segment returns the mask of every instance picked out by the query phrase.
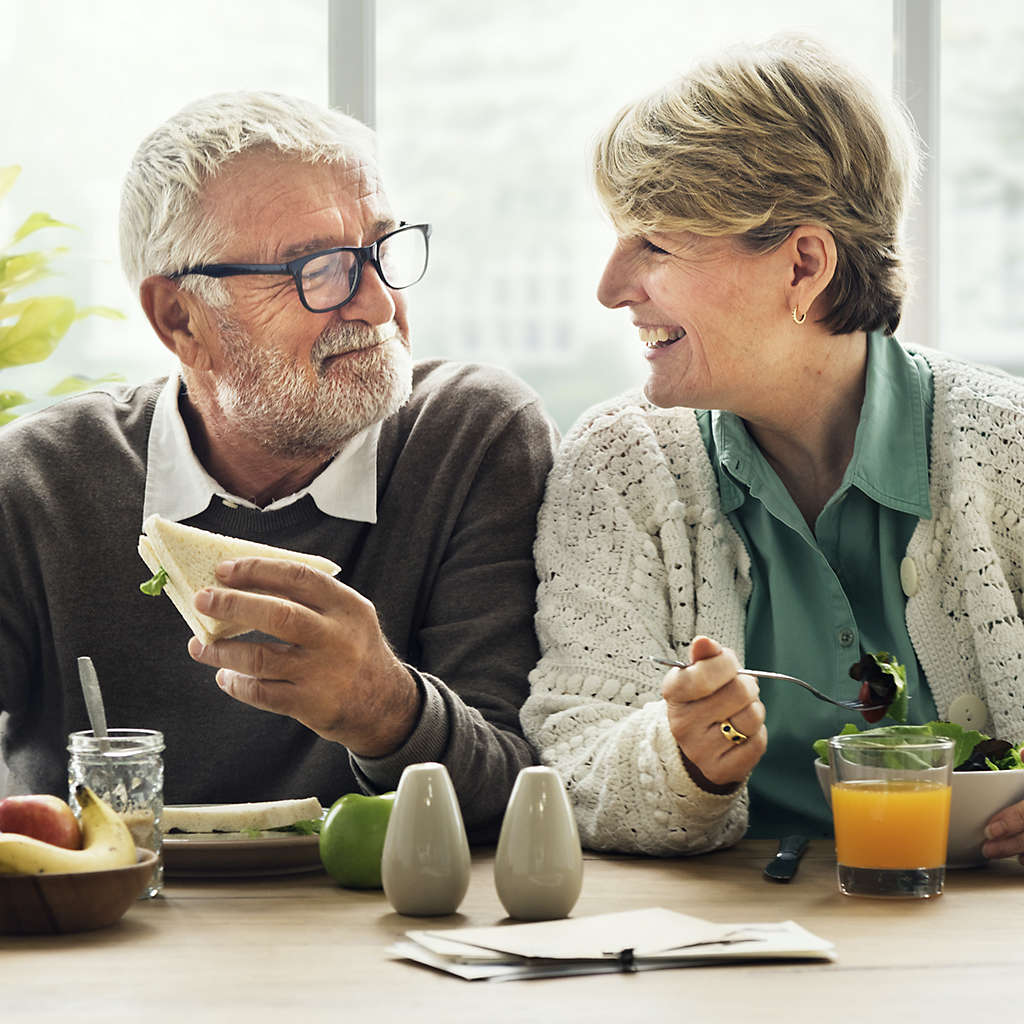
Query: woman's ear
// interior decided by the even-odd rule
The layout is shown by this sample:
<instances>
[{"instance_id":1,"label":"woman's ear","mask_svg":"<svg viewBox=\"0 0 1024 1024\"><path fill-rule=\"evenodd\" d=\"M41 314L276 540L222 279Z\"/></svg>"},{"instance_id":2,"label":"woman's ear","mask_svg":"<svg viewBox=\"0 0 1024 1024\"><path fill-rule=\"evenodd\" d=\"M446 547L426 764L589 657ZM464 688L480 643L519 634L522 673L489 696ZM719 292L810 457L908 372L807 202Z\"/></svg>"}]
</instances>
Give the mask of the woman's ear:
<instances>
[{"instance_id":1,"label":"woman's ear","mask_svg":"<svg viewBox=\"0 0 1024 1024\"><path fill-rule=\"evenodd\" d=\"M803 225L793 230L785 244L791 263L791 274L788 289L788 306L805 314L831 282L836 272L837 250L832 232L818 225Z\"/></svg>"},{"instance_id":2,"label":"woman's ear","mask_svg":"<svg viewBox=\"0 0 1024 1024\"><path fill-rule=\"evenodd\" d=\"M204 328L208 318L204 316L198 299L182 289L172 280L163 276L155 275L147 278L140 284L140 301L145 314L162 343L177 356L182 364L199 370L208 358Z\"/></svg>"}]
</instances>

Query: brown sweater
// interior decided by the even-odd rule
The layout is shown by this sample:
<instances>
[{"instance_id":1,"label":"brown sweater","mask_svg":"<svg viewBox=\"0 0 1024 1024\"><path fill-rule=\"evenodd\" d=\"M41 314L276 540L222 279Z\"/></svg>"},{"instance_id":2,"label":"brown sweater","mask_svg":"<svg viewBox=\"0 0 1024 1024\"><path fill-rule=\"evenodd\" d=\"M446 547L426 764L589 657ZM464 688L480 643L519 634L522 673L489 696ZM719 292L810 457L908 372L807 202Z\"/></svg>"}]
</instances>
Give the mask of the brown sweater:
<instances>
[{"instance_id":1,"label":"brown sweater","mask_svg":"<svg viewBox=\"0 0 1024 1024\"><path fill-rule=\"evenodd\" d=\"M0 711L7 713L2 749L18 791L66 793L66 740L68 732L89 727L77 673L77 657L88 654L98 669L110 727L153 727L165 733L165 803L233 802L315 795L327 806L345 792L392 790L407 763L441 760L451 773L467 825L477 838L492 838L518 770L533 761L517 716L528 691L527 676L538 657L532 622L536 582L531 553L536 515L557 439L533 392L500 369L431 361L417 365L412 398L401 411L383 424L378 453L378 522L373 525L323 515L309 497L272 513L227 506L217 499L189 525L329 557L343 567L339 578L373 601L389 643L415 673L425 696L422 718L404 748L384 759L356 759L295 721L238 703L217 689L211 668L197 664L186 653L189 631L168 600L145 597L138 584L149 575L138 555L149 430L161 381L75 397L0 430Z\"/></svg>"}]
</instances>

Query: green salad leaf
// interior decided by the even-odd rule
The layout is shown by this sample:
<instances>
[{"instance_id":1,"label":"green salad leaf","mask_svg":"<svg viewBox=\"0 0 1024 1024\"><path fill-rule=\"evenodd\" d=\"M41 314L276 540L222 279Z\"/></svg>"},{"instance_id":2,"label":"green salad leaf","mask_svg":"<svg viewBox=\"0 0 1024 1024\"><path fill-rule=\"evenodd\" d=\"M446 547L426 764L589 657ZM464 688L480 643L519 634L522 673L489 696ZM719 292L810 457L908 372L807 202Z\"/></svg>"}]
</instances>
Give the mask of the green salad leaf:
<instances>
[{"instance_id":1,"label":"green salad leaf","mask_svg":"<svg viewBox=\"0 0 1024 1024\"><path fill-rule=\"evenodd\" d=\"M897 722L906 722L908 706L907 680L905 667L894 659L890 653L883 651L876 653L866 653L849 670L850 677L862 683L859 699L866 703L870 701L882 704L881 708L863 712L864 718L870 723L876 722L887 715Z\"/></svg>"},{"instance_id":2,"label":"green salad leaf","mask_svg":"<svg viewBox=\"0 0 1024 1024\"><path fill-rule=\"evenodd\" d=\"M830 737L826 737L815 741L812 745L815 755L826 763L830 763L830 752L829 743ZM857 733L860 731L857 726L851 723L846 723L838 735L843 735Z\"/></svg>"},{"instance_id":3,"label":"green salad leaf","mask_svg":"<svg viewBox=\"0 0 1024 1024\"><path fill-rule=\"evenodd\" d=\"M263 830L251 828L241 830L241 834L254 839L267 832L284 833L295 833L303 835L312 835L321 833L322 819L308 819L295 822L289 825L275 827Z\"/></svg>"},{"instance_id":4,"label":"green salad leaf","mask_svg":"<svg viewBox=\"0 0 1024 1024\"><path fill-rule=\"evenodd\" d=\"M1024 768L1024 761L1021 756L1021 748L1004 741L995 740L980 731L967 729L953 723L944 721L932 721L921 725L891 725L862 731L852 724L845 725L839 735L858 733L868 736L876 735L881 736L901 735L923 737L944 736L954 740L954 770L1006 770ZM829 762L829 738L824 738L813 742L814 753L825 762ZM985 750L989 744L997 745L989 752Z\"/></svg>"},{"instance_id":5,"label":"green salad leaf","mask_svg":"<svg viewBox=\"0 0 1024 1024\"><path fill-rule=\"evenodd\" d=\"M140 584L140 590L145 594L149 596L159 596L168 581L168 576L165 570L161 567L150 580Z\"/></svg>"},{"instance_id":6,"label":"green salad leaf","mask_svg":"<svg viewBox=\"0 0 1024 1024\"><path fill-rule=\"evenodd\" d=\"M305 835L320 834L323 822L322 819L310 819L297 821L288 826L281 826L268 831L290 832L294 832Z\"/></svg>"}]
</instances>

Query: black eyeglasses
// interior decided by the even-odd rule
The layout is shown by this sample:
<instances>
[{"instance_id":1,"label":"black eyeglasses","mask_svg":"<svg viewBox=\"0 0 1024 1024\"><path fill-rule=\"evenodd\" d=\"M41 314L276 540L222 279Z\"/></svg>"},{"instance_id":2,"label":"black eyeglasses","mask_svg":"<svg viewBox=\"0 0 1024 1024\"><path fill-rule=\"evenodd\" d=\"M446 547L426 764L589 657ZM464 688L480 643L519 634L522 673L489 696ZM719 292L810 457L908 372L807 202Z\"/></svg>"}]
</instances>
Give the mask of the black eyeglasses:
<instances>
[{"instance_id":1,"label":"black eyeglasses","mask_svg":"<svg viewBox=\"0 0 1024 1024\"><path fill-rule=\"evenodd\" d=\"M169 275L173 280L190 274L219 278L252 274L271 275L289 275L293 278L301 303L312 312L327 312L341 307L351 300L358 290L364 265L368 262L374 267L384 284L395 290L407 288L422 279L427 267L431 229L430 224L402 225L369 245L360 247L339 247L313 253L280 264L244 264L226 263L197 265Z\"/></svg>"}]
</instances>

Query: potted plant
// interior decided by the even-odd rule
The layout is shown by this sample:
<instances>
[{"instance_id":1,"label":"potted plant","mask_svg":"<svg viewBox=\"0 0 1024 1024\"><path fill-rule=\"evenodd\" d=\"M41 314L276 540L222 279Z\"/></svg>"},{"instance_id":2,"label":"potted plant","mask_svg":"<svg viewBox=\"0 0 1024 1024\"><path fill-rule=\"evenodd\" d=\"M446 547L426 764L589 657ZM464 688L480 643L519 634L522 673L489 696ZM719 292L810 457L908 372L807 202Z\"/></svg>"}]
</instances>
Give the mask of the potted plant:
<instances>
[{"instance_id":1,"label":"potted plant","mask_svg":"<svg viewBox=\"0 0 1024 1024\"><path fill-rule=\"evenodd\" d=\"M21 241L37 231L47 228L73 228L43 212L34 212L24 221L0 252L0 371L11 367L41 362L50 356L73 322L88 316L98 315L113 319L123 319L123 315L114 309L101 306L78 307L71 298L55 295L34 295L12 302L11 293L54 274L52 261L68 249L64 247L33 251L14 251ZM17 391L0 389L0 426L19 415L13 409L39 399ZM53 386L46 394L51 397L72 393L99 381L73 375ZM0 202L4 199L22 170L17 165L0 167ZM104 381L119 379L115 374L99 379Z\"/></svg>"}]
</instances>

